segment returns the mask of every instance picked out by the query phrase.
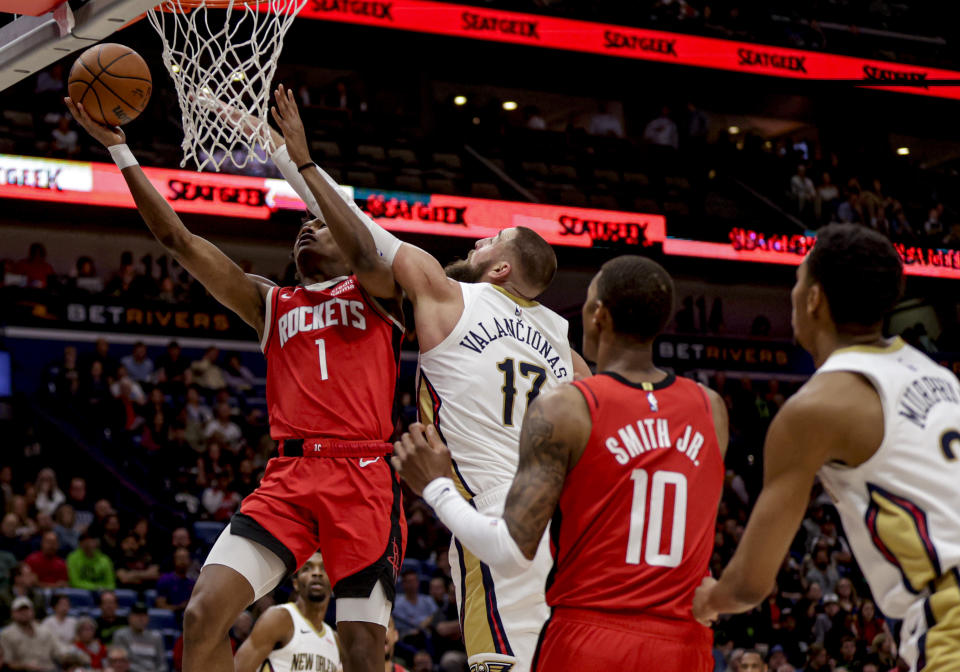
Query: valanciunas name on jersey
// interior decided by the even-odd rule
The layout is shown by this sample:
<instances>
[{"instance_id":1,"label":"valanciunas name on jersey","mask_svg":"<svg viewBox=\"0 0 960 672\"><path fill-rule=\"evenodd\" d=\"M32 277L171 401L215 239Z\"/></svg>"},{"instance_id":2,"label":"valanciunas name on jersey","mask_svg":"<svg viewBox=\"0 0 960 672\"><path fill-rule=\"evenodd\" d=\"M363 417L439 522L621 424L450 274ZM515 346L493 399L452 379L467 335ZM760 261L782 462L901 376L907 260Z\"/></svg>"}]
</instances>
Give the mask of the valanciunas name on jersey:
<instances>
[{"instance_id":1,"label":"valanciunas name on jersey","mask_svg":"<svg viewBox=\"0 0 960 672\"><path fill-rule=\"evenodd\" d=\"M334 298L313 306L301 306L292 308L280 317L277 322L281 349L290 338L298 334L317 330L336 325L348 326L361 330L366 330L365 305L362 301Z\"/></svg>"},{"instance_id":2,"label":"valanciunas name on jersey","mask_svg":"<svg viewBox=\"0 0 960 672\"><path fill-rule=\"evenodd\" d=\"M567 375L567 368L562 365L560 353L556 349L539 330L527 324L521 319L505 317L501 319L493 318L492 323L477 322L477 329L468 331L467 335L459 342L460 346L479 354L492 342L505 337L512 338L519 342L524 343L544 358L556 378L561 379Z\"/></svg>"}]
</instances>

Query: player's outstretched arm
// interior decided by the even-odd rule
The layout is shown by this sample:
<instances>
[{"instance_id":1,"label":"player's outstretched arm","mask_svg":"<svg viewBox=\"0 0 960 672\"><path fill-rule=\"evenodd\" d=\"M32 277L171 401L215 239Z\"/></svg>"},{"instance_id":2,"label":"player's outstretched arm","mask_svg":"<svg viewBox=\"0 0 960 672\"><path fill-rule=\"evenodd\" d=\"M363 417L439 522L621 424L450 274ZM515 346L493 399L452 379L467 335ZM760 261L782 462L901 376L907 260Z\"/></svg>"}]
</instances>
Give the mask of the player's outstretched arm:
<instances>
[{"instance_id":1,"label":"player's outstretched arm","mask_svg":"<svg viewBox=\"0 0 960 672\"><path fill-rule=\"evenodd\" d=\"M151 232L170 254L219 301L262 334L264 326L264 299L267 283L264 279L248 277L239 267L213 244L189 231L163 196L156 190L140 167L135 163L120 169L140 213ZM125 136L119 128L109 128L95 122L80 105L67 98L66 103L72 114L87 131L107 148L125 144Z\"/></svg>"},{"instance_id":2,"label":"player's outstretched arm","mask_svg":"<svg viewBox=\"0 0 960 672\"><path fill-rule=\"evenodd\" d=\"M278 607L271 607L257 621L249 636L237 651L234 657L235 672L257 672L271 652L276 648L281 648L287 644L293 636L294 624L289 612L285 609Z\"/></svg>"},{"instance_id":3,"label":"player's outstretched arm","mask_svg":"<svg viewBox=\"0 0 960 672\"><path fill-rule=\"evenodd\" d=\"M271 110L274 119L282 131L290 159L297 164L298 170L303 176L309 189L318 202L326 223L351 268L365 289L373 295L382 298L393 298L398 294L390 263L382 258L372 235L363 222L359 208L342 195L338 186L327 176L322 175L310 158L304 127L292 92L280 85L275 92L275 105Z\"/></svg>"},{"instance_id":4,"label":"player's outstretched arm","mask_svg":"<svg viewBox=\"0 0 960 672\"><path fill-rule=\"evenodd\" d=\"M693 616L706 625L710 623L720 614L745 612L758 604L771 592L779 569L806 511L812 486L818 470L829 457L833 440L831 414L824 414L824 403L811 394L799 393L784 405L771 424L766 437L764 485L736 551L718 581L707 577L696 591L693 607Z\"/></svg>"},{"instance_id":5,"label":"player's outstretched arm","mask_svg":"<svg viewBox=\"0 0 960 672\"><path fill-rule=\"evenodd\" d=\"M392 270L395 280L419 309L418 303L423 302L456 304L462 308L462 296L456 282L449 279L438 261L424 250L402 242L377 224L354 204L330 177L311 161L303 127L292 92L280 85L275 95L277 106L271 110L275 120L283 132L289 159L303 170L309 188L319 203L325 219L339 245L353 262L364 264L383 263ZM360 234L360 229L366 229L374 241L373 249L379 252L376 258L371 256L371 247ZM459 311L454 317L453 324L459 317ZM432 304L430 308L440 307Z\"/></svg>"},{"instance_id":6,"label":"player's outstretched arm","mask_svg":"<svg viewBox=\"0 0 960 672\"><path fill-rule=\"evenodd\" d=\"M503 517L513 538L527 559L533 559L545 530L554 514L572 458L578 458L589 439L591 428L590 414L582 394L572 385L563 385L538 397L530 406L525 415L521 431L518 469L507 497Z\"/></svg>"}]
</instances>

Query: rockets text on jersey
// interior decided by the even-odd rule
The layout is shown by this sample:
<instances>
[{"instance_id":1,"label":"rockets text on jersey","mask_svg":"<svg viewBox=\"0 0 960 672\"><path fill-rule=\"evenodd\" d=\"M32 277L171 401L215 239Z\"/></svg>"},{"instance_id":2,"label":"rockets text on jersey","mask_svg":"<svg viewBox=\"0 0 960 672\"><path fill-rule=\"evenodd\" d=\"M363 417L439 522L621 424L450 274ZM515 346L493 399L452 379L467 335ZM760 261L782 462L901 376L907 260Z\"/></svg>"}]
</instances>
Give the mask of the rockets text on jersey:
<instances>
[{"instance_id":1,"label":"rockets text on jersey","mask_svg":"<svg viewBox=\"0 0 960 672\"><path fill-rule=\"evenodd\" d=\"M365 293L353 275L307 286L270 288L267 298L266 326L261 345L267 359L267 397L271 434L274 439L312 438L323 437L345 440L388 440L393 430L394 399L398 378L400 345L403 333L401 325Z\"/></svg>"},{"instance_id":2,"label":"rockets text on jersey","mask_svg":"<svg viewBox=\"0 0 960 672\"><path fill-rule=\"evenodd\" d=\"M713 546L717 507L721 496L724 472L709 397L697 383L670 375L659 383L634 384L610 372L573 383L582 392L592 417L592 429L585 451L567 476L550 530L555 566L547 591L547 603L554 608L566 607L627 617L637 616L683 621L696 626L692 613L693 592L707 573Z\"/></svg>"}]
</instances>

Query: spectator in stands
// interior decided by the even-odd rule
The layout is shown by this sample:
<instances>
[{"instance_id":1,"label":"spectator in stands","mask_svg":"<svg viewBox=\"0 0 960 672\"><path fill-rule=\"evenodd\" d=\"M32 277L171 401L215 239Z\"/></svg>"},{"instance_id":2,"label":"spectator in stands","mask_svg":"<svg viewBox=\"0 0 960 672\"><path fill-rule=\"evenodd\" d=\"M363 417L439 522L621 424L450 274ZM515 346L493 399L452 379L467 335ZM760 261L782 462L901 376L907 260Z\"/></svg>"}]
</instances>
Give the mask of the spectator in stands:
<instances>
[{"instance_id":1,"label":"spectator in stands","mask_svg":"<svg viewBox=\"0 0 960 672\"><path fill-rule=\"evenodd\" d=\"M226 383L221 369L216 363L219 356L219 350L214 346L210 346L205 352L201 360L196 361L191 364L191 370L194 376L194 381L199 387L212 392L226 387Z\"/></svg>"},{"instance_id":2,"label":"spectator in stands","mask_svg":"<svg viewBox=\"0 0 960 672\"><path fill-rule=\"evenodd\" d=\"M113 397L119 399L123 402L128 402L135 406L143 406L148 401L141 384L130 375L125 363L117 367L115 379L110 385L110 390ZM130 358L125 357L124 362Z\"/></svg>"},{"instance_id":3,"label":"spectator in stands","mask_svg":"<svg viewBox=\"0 0 960 672\"><path fill-rule=\"evenodd\" d=\"M164 565L166 567L173 567L175 563L175 555L181 549L186 550L190 557L190 564L186 572L186 577L195 581L199 574L202 565L199 551L195 548L189 532L186 527L179 527L174 529L171 535L171 542L172 554Z\"/></svg>"},{"instance_id":4,"label":"spectator in stands","mask_svg":"<svg viewBox=\"0 0 960 672\"><path fill-rule=\"evenodd\" d=\"M648 123L643 134L644 139L652 145L671 148L675 150L679 148L679 138L677 126L670 116L670 110L668 106L662 106L660 115Z\"/></svg>"},{"instance_id":5,"label":"spectator in stands","mask_svg":"<svg viewBox=\"0 0 960 672\"><path fill-rule=\"evenodd\" d=\"M835 593L829 593L823 596L822 603L823 611L816 615L812 631L813 638L816 643L823 644L827 641L829 635L839 627L842 628L845 620L845 615L840 608L838 598Z\"/></svg>"},{"instance_id":6,"label":"spectator in stands","mask_svg":"<svg viewBox=\"0 0 960 672\"><path fill-rule=\"evenodd\" d=\"M790 190L791 196L801 217L805 218L812 214L814 203L817 193L813 182L806 173L806 165L802 163L797 165L796 172L792 177L790 183Z\"/></svg>"},{"instance_id":7,"label":"spectator in stands","mask_svg":"<svg viewBox=\"0 0 960 672\"><path fill-rule=\"evenodd\" d=\"M408 670L394 661L394 653L396 644L399 638L399 634L397 630L392 614L389 619L385 640L385 655L384 672L408 672Z\"/></svg>"},{"instance_id":8,"label":"spectator in stands","mask_svg":"<svg viewBox=\"0 0 960 672\"><path fill-rule=\"evenodd\" d=\"M80 397L86 403L89 414L87 419L104 425L111 424L113 407L111 403L113 399L108 378L100 361L94 360L90 366L88 374L82 381Z\"/></svg>"},{"instance_id":9,"label":"spectator in stands","mask_svg":"<svg viewBox=\"0 0 960 672\"><path fill-rule=\"evenodd\" d=\"M179 510L179 514L190 520L194 520L200 510L200 499L194 494L190 475L185 471L180 471L175 478L175 487L172 500ZM199 474L195 481L199 483L200 479ZM202 460L197 462L202 464Z\"/></svg>"},{"instance_id":10,"label":"spectator in stands","mask_svg":"<svg viewBox=\"0 0 960 672\"><path fill-rule=\"evenodd\" d=\"M239 464L237 468L237 477L231 487L242 499L251 494L258 484L259 480L255 475L253 462L248 459L243 459Z\"/></svg>"},{"instance_id":11,"label":"spectator in stands","mask_svg":"<svg viewBox=\"0 0 960 672\"><path fill-rule=\"evenodd\" d=\"M235 454L239 451L243 437L242 432L239 426L231 420L231 410L229 405L225 403L221 403L216 406L214 419L208 422L204 429L204 436L208 438L215 436L219 438L224 444L226 448Z\"/></svg>"},{"instance_id":12,"label":"spectator in stands","mask_svg":"<svg viewBox=\"0 0 960 672\"><path fill-rule=\"evenodd\" d=\"M121 628L127 626L127 618L118 614L118 602L115 593L111 590L101 592L99 605L101 613L97 620L97 636L104 645L108 646L112 643L115 633Z\"/></svg>"},{"instance_id":13,"label":"spectator in stands","mask_svg":"<svg viewBox=\"0 0 960 672\"><path fill-rule=\"evenodd\" d=\"M878 635L885 632L885 621L877 614L875 605L872 600L864 600L856 617L853 624L853 631L860 642L870 645Z\"/></svg>"},{"instance_id":14,"label":"spectator in stands","mask_svg":"<svg viewBox=\"0 0 960 672\"><path fill-rule=\"evenodd\" d=\"M49 531L42 534L41 549L29 555L25 560L37 576L38 584L41 588L55 588L68 586L68 577L67 566L63 559L58 556L60 544L57 535L54 531Z\"/></svg>"},{"instance_id":15,"label":"spectator in stands","mask_svg":"<svg viewBox=\"0 0 960 672\"><path fill-rule=\"evenodd\" d=\"M393 613L401 639L413 645L418 641L422 646L425 641L424 633L428 628L437 610L437 604L429 596L419 592L420 580L417 571L408 568L402 574L401 593L396 596Z\"/></svg>"},{"instance_id":16,"label":"spectator in stands","mask_svg":"<svg viewBox=\"0 0 960 672\"><path fill-rule=\"evenodd\" d=\"M11 613L14 600L23 597L29 600L33 606L35 613L44 614L47 608L44 592L38 588L36 575L26 562L19 562L12 571L11 585L7 588L0 591L0 623L6 622Z\"/></svg>"},{"instance_id":17,"label":"spectator in stands","mask_svg":"<svg viewBox=\"0 0 960 672\"><path fill-rule=\"evenodd\" d=\"M213 414L211 410L207 405L203 403L201 396L196 386L192 386L187 389L185 408L187 415L189 421L200 425L204 427L213 420Z\"/></svg>"},{"instance_id":18,"label":"spectator in stands","mask_svg":"<svg viewBox=\"0 0 960 672\"><path fill-rule=\"evenodd\" d=\"M949 233L943 238L942 243L945 247L952 248L960 248L960 222L956 222L951 224Z\"/></svg>"},{"instance_id":19,"label":"spectator in stands","mask_svg":"<svg viewBox=\"0 0 960 672\"><path fill-rule=\"evenodd\" d=\"M156 365L157 381L167 393L176 394L181 394L188 382L187 375L190 365L182 353L181 347L177 341L170 341L167 346L166 352L157 359Z\"/></svg>"},{"instance_id":20,"label":"spectator in stands","mask_svg":"<svg viewBox=\"0 0 960 672\"><path fill-rule=\"evenodd\" d=\"M441 661L441 667L454 665L454 660L461 660L461 667L466 664L467 660L463 645L459 622L459 616L452 582L442 577L435 577L430 580L429 587L429 595L438 608L430 621L429 628L434 655Z\"/></svg>"},{"instance_id":21,"label":"spectator in stands","mask_svg":"<svg viewBox=\"0 0 960 672\"><path fill-rule=\"evenodd\" d=\"M848 190L847 199L838 206L836 216L838 221L844 223L864 223L863 210L860 201L860 193L858 188L854 187Z\"/></svg>"},{"instance_id":22,"label":"spectator in stands","mask_svg":"<svg viewBox=\"0 0 960 672\"><path fill-rule=\"evenodd\" d=\"M99 550L99 540L88 531L81 535L78 548L68 555L66 563L71 587L92 590L101 590L106 589L113 590L116 586L116 580L113 564L109 557Z\"/></svg>"},{"instance_id":23,"label":"spectator in stands","mask_svg":"<svg viewBox=\"0 0 960 672\"><path fill-rule=\"evenodd\" d=\"M132 379L139 383L151 382L154 371L154 363L147 355L147 346L141 341L134 344L132 353L122 358L121 363L126 368L127 372Z\"/></svg>"},{"instance_id":24,"label":"spectator in stands","mask_svg":"<svg viewBox=\"0 0 960 672\"><path fill-rule=\"evenodd\" d=\"M241 500L240 495L231 488L231 477L228 471L222 471L202 493L201 501L208 518L212 520L227 522L239 506Z\"/></svg>"},{"instance_id":25,"label":"spectator in stands","mask_svg":"<svg viewBox=\"0 0 960 672\"><path fill-rule=\"evenodd\" d=\"M107 650L107 656L105 662L104 672L130 672L131 668L130 661L130 656L125 648L118 646L110 646Z\"/></svg>"},{"instance_id":26,"label":"spectator in stands","mask_svg":"<svg viewBox=\"0 0 960 672\"><path fill-rule=\"evenodd\" d=\"M841 643L837 660L837 667L841 666L852 672L861 668L862 664L862 658L858 650L856 638L850 634L844 634L841 638Z\"/></svg>"},{"instance_id":27,"label":"spectator in stands","mask_svg":"<svg viewBox=\"0 0 960 672\"><path fill-rule=\"evenodd\" d=\"M26 278L28 287L42 289L47 287L49 278L55 275L55 269L46 261L47 253L44 245L38 242L30 244L27 258L22 259L14 265L13 272Z\"/></svg>"},{"instance_id":28,"label":"spectator in stands","mask_svg":"<svg viewBox=\"0 0 960 672\"><path fill-rule=\"evenodd\" d=\"M815 213L817 220L820 224L825 224L831 221L838 203L840 194L838 187L833 182L829 172L824 172L821 178L821 182L816 191Z\"/></svg>"},{"instance_id":29,"label":"spectator in stands","mask_svg":"<svg viewBox=\"0 0 960 672\"><path fill-rule=\"evenodd\" d=\"M187 576L193 562L190 552L187 548L177 548L173 556L173 571L162 575L157 582L157 607L172 610L177 614L178 619L182 619L182 615L196 582Z\"/></svg>"},{"instance_id":30,"label":"spectator in stands","mask_svg":"<svg viewBox=\"0 0 960 672\"><path fill-rule=\"evenodd\" d=\"M893 217L890 221L890 237L895 241L907 241L916 237L916 234L909 222L906 213L900 204L893 207Z\"/></svg>"},{"instance_id":31,"label":"spectator in stands","mask_svg":"<svg viewBox=\"0 0 960 672\"><path fill-rule=\"evenodd\" d=\"M77 621L75 636L73 643L76 648L86 654L90 660L90 667L98 670L103 667L104 658L106 657L106 648L96 636L97 626L96 621L92 618L88 616L81 616Z\"/></svg>"},{"instance_id":32,"label":"spectator in stands","mask_svg":"<svg viewBox=\"0 0 960 672\"><path fill-rule=\"evenodd\" d=\"M62 360L49 365L46 374L49 392L63 402L67 403L78 395L80 384L80 372L78 368L77 350L75 346L65 346Z\"/></svg>"},{"instance_id":33,"label":"spectator in stands","mask_svg":"<svg viewBox=\"0 0 960 672\"><path fill-rule=\"evenodd\" d=\"M80 151L78 132L72 128L70 116L66 115L61 116L57 126L51 133L51 140L50 153L53 156L71 159Z\"/></svg>"},{"instance_id":34,"label":"spectator in stands","mask_svg":"<svg viewBox=\"0 0 960 672\"><path fill-rule=\"evenodd\" d=\"M525 106L522 112L523 122L524 125L527 129L541 131L546 130L547 127L546 122L539 108L531 105L532 106Z\"/></svg>"},{"instance_id":35,"label":"spectator in stands","mask_svg":"<svg viewBox=\"0 0 960 672\"><path fill-rule=\"evenodd\" d=\"M942 220L942 216L944 208L942 203L938 203L935 207L931 208L928 213L928 217L924 225L924 232L928 245L935 245L941 241L944 234L944 229Z\"/></svg>"},{"instance_id":36,"label":"spectator in stands","mask_svg":"<svg viewBox=\"0 0 960 672\"><path fill-rule=\"evenodd\" d=\"M137 273L133 261L133 256L131 252L126 251L121 254L120 267L108 283L104 291L108 295L114 297L124 297L130 295L134 288L137 277Z\"/></svg>"},{"instance_id":37,"label":"spectator in stands","mask_svg":"<svg viewBox=\"0 0 960 672\"><path fill-rule=\"evenodd\" d=\"M53 612L42 621L41 625L54 634L61 644L62 649L72 645L76 635L77 619L69 614L71 606L69 596L62 594L55 594L51 600Z\"/></svg>"},{"instance_id":38,"label":"spectator in stands","mask_svg":"<svg viewBox=\"0 0 960 672\"><path fill-rule=\"evenodd\" d=\"M587 131L590 135L614 137L620 138L624 137L624 131L621 119L611 111L611 105L606 101L599 101L597 111L590 115Z\"/></svg>"},{"instance_id":39,"label":"spectator in stands","mask_svg":"<svg viewBox=\"0 0 960 672\"><path fill-rule=\"evenodd\" d=\"M766 672L767 666L761 654L755 650L747 650L741 656L738 667L738 672ZM781 654L783 650L781 646L780 650Z\"/></svg>"},{"instance_id":40,"label":"spectator in stands","mask_svg":"<svg viewBox=\"0 0 960 672\"><path fill-rule=\"evenodd\" d=\"M120 524L119 517L114 513L108 515L97 527L97 529L91 528L93 534L99 534L100 542L100 550L111 559L115 567L122 553L121 549Z\"/></svg>"},{"instance_id":41,"label":"spectator in stands","mask_svg":"<svg viewBox=\"0 0 960 672\"><path fill-rule=\"evenodd\" d=\"M411 672L434 672L434 667L432 658L426 650L421 649L414 654Z\"/></svg>"},{"instance_id":42,"label":"spectator in stands","mask_svg":"<svg viewBox=\"0 0 960 672\"><path fill-rule=\"evenodd\" d=\"M92 293L99 293L103 291L103 281L97 274L93 259L85 255L78 258L75 266L75 270L73 274L74 284L77 289Z\"/></svg>"},{"instance_id":43,"label":"spectator in stands","mask_svg":"<svg viewBox=\"0 0 960 672\"><path fill-rule=\"evenodd\" d=\"M103 338L99 338L95 344L95 350L90 360L91 363L95 361L101 364L103 373L108 377L113 376L119 364L116 359L109 354L110 346L107 340Z\"/></svg>"},{"instance_id":44,"label":"spectator in stands","mask_svg":"<svg viewBox=\"0 0 960 672\"><path fill-rule=\"evenodd\" d=\"M242 393L251 390L255 382L255 378L250 370L242 364L237 354L231 354L228 358L227 365L223 371L226 382L230 389L236 393Z\"/></svg>"},{"instance_id":45,"label":"spectator in stands","mask_svg":"<svg viewBox=\"0 0 960 672\"><path fill-rule=\"evenodd\" d=\"M128 626L119 629L114 635L113 644L126 649L130 660L130 672L167 672L167 667L163 640L160 631L148 629L149 618L147 606L139 601L131 608Z\"/></svg>"},{"instance_id":46,"label":"spectator in stands","mask_svg":"<svg viewBox=\"0 0 960 672\"><path fill-rule=\"evenodd\" d=\"M30 543L22 535L18 533L19 521L17 515L13 513L8 513L3 516L2 522L0 522L0 551L5 551L10 553L18 559L26 557L30 552Z\"/></svg>"},{"instance_id":47,"label":"spectator in stands","mask_svg":"<svg viewBox=\"0 0 960 672\"><path fill-rule=\"evenodd\" d=\"M836 591L840 608L848 614L853 614L858 612L860 607L860 601L852 581L847 577L843 577L837 582Z\"/></svg>"},{"instance_id":48,"label":"spectator in stands","mask_svg":"<svg viewBox=\"0 0 960 672\"><path fill-rule=\"evenodd\" d=\"M137 590L153 587L159 577L159 566L153 562L151 555L139 542L135 534L128 534L121 542L121 555L115 567L117 582L122 587Z\"/></svg>"},{"instance_id":49,"label":"spectator in stands","mask_svg":"<svg viewBox=\"0 0 960 672\"><path fill-rule=\"evenodd\" d=\"M0 647L3 651L5 665L13 670L24 670L30 672L54 672L57 668L57 661L59 657L59 646L54 634L36 622L33 604L28 597L16 597L11 604L13 623L0 630Z\"/></svg>"}]
</instances>

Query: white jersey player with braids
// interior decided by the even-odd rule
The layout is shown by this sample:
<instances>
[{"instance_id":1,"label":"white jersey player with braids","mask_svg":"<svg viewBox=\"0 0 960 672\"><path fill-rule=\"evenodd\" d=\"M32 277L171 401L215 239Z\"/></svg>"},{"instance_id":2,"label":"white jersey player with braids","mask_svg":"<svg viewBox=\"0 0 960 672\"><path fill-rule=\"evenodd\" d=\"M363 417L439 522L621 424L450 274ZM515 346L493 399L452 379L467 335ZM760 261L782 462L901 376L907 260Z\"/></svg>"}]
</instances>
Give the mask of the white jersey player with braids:
<instances>
[{"instance_id":1,"label":"white jersey player with braids","mask_svg":"<svg viewBox=\"0 0 960 672\"><path fill-rule=\"evenodd\" d=\"M528 404L541 392L591 373L584 360L569 347L567 321L535 300L550 284L556 270L556 257L548 242L526 227L505 228L497 236L478 241L466 259L443 268L433 256L392 236L361 211L310 158L304 130L291 92L281 86L276 94L275 118L287 142L272 157L291 185L308 191L302 194L307 203L317 204L334 237L354 267L382 274L381 293L392 295L398 283L413 303L420 353L418 401L421 421L435 424L451 450L457 488L478 510L499 516L518 464L519 433ZM501 576L452 539L450 555L470 669L494 672L526 672L530 666L539 634L548 613L543 592L552 561L546 539L528 569L518 577Z\"/></svg>"}]
</instances>

